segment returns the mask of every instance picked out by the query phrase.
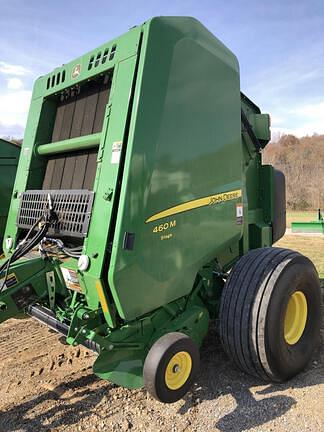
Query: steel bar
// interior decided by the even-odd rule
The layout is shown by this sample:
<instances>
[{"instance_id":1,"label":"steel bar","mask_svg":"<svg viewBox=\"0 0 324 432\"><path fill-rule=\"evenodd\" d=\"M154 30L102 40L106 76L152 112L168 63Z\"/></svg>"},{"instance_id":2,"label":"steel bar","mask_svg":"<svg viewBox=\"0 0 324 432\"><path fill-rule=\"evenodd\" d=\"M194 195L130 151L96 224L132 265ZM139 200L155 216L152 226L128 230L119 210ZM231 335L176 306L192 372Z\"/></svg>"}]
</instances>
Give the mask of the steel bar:
<instances>
[{"instance_id":1,"label":"steel bar","mask_svg":"<svg viewBox=\"0 0 324 432\"><path fill-rule=\"evenodd\" d=\"M81 150L98 147L100 142L101 133L94 134L73 138L66 140L40 145L37 147L37 151L38 155L42 155L43 156L47 155L51 155L59 153L65 153L67 152Z\"/></svg>"}]
</instances>

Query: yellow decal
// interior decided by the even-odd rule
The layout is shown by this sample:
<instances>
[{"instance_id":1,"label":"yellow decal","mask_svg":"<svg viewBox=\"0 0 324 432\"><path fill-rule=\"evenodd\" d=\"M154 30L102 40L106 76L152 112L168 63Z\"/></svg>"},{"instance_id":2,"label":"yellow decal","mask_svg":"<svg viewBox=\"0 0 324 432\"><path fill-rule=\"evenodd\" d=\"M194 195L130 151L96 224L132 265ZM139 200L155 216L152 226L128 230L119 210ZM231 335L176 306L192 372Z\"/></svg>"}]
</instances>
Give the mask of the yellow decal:
<instances>
[{"instance_id":1,"label":"yellow decal","mask_svg":"<svg viewBox=\"0 0 324 432\"><path fill-rule=\"evenodd\" d=\"M161 241L166 240L168 240L172 238L173 236L173 235L171 232L170 234L162 235L160 238Z\"/></svg>"},{"instance_id":2,"label":"yellow decal","mask_svg":"<svg viewBox=\"0 0 324 432\"><path fill-rule=\"evenodd\" d=\"M171 228L175 228L176 226L176 220L172 220L172 221L167 222L154 226L152 230L153 233L160 233Z\"/></svg>"},{"instance_id":3,"label":"yellow decal","mask_svg":"<svg viewBox=\"0 0 324 432\"><path fill-rule=\"evenodd\" d=\"M97 280L96 283L96 287L98 294L100 302L101 303L103 312L106 313L108 312L108 306L105 295L103 291L103 288L99 280Z\"/></svg>"},{"instance_id":4,"label":"yellow decal","mask_svg":"<svg viewBox=\"0 0 324 432\"><path fill-rule=\"evenodd\" d=\"M148 218L145 222L146 223L152 222L162 218L168 217L180 213L195 209L202 207L213 205L232 200L242 197L242 189L227 192L208 196L190 201L187 202L162 211Z\"/></svg>"}]
</instances>

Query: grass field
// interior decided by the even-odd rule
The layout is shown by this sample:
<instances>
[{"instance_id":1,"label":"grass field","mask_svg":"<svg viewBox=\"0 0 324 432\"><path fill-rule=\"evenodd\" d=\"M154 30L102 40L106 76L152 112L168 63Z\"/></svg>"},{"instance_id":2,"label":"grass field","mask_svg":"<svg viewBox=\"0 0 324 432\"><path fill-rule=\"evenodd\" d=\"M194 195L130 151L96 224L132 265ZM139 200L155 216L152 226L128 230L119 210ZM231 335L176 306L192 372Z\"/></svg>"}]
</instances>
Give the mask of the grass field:
<instances>
[{"instance_id":1,"label":"grass field","mask_svg":"<svg viewBox=\"0 0 324 432\"><path fill-rule=\"evenodd\" d=\"M279 241L274 246L292 249L298 251L311 259L315 265L318 271L322 278L324 278L324 236L297 235L286 235ZM296 212L289 211L287 214L287 228L291 228L291 221L307 221L316 220L317 216L317 211L308 212Z\"/></svg>"},{"instance_id":2,"label":"grass field","mask_svg":"<svg viewBox=\"0 0 324 432\"><path fill-rule=\"evenodd\" d=\"M280 247L292 249L297 251L303 254L311 259L315 265L318 271L322 278L324 278L324 237L317 237L297 235L285 235L280 241L275 244L275 246Z\"/></svg>"}]
</instances>

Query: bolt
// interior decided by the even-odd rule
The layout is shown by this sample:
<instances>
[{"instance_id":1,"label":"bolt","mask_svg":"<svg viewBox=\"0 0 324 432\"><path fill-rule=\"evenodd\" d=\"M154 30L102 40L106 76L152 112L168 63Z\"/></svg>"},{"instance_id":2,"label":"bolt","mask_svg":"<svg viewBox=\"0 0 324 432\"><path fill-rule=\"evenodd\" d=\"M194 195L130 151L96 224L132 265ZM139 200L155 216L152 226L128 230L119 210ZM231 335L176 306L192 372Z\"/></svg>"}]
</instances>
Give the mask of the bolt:
<instances>
[{"instance_id":1,"label":"bolt","mask_svg":"<svg viewBox=\"0 0 324 432\"><path fill-rule=\"evenodd\" d=\"M176 364L173 368L173 373L178 373L180 370L180 366Z\"/></svg>"},{"instance_id":2,"label":"bolt","mask_svg":"<svg viewBox=\"0 0 324 432\"><path fill-rule=\"evenodd\" d=\"M3 312L7 310L7 306L6 303L2 302L0 302L0 312Z\"/></svg>"},{"instance_id":3,"label":"bolt","mask_svg":"<svg viewBox=\"0 0 324 432\"><path fill-rule=\"evenodd\" d=\"M88 320L90 317L88 313L84 313L82 317L83 320Z\"/></svg>"},{"instance_id":4,"label":"bolt","mask_svg":"<svg viewBox=\"0 0 324 432\"><path fill-rule=\"evenodd\" d=\"M111 351L114 347L112 344L110 345L109 345L108 349Z\"/></svg>"},{"instance_id":5,"label":"bolt","mask_svg":"<svg viewBox=\"0 0 324 432\"><path fill-rule=\"evenodd\" d=\"M109 201L111 201L113 194L113 189L111 188L109 188L107 192L105 192L103 196L104 200Z\"/></svg>"},{"instance_id":6,"label":"bolt","mask_svg":"<svg viewBox=\"0 0 324 432\"><path fill-rule=\"evenodd\" d=\"M76 333L78 331L78 327L75 327L74 330Z\"/></svg>"},{"instance_id":7,"label":"bolt","mask_svg":"<svg viewBox=\"0 0 324 432\"><path fill-rule=\"evenodd\" d=\"M82 335L83 333L85 335L87 332L84 328L82 331Z\"/></svg>"}]
</instances>

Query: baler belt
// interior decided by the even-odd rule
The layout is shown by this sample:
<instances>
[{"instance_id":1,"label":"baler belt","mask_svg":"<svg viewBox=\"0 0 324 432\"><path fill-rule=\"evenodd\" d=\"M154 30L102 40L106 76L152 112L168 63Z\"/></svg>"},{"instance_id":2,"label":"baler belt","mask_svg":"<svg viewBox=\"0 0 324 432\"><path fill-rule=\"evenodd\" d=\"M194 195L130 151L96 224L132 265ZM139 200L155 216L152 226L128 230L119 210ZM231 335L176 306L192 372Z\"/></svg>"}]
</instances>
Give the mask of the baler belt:
<instances>
[{"instance_id":1,"label":"baler belt","mask_svg":"<svg viewBox=\"0 0 324 432\"><path fill-rule=\"evenodd\" d=\"M105 109L109 99L111 83L111 76L108 74L101 78L88 82L77 89L71 90L68 96L64 93L58 102L52 135L52 143L93 134L101 132L104 119ZM83 151L60 154L50 157L48 161L42 189L92 189L93 187L96 170L96 165L97 149L92 149Z\"/></svg>"}]
</instances>

